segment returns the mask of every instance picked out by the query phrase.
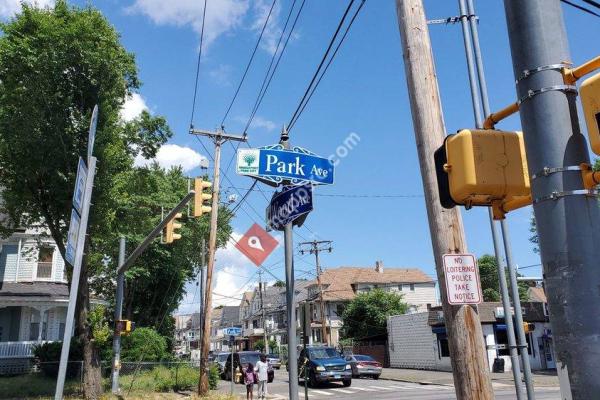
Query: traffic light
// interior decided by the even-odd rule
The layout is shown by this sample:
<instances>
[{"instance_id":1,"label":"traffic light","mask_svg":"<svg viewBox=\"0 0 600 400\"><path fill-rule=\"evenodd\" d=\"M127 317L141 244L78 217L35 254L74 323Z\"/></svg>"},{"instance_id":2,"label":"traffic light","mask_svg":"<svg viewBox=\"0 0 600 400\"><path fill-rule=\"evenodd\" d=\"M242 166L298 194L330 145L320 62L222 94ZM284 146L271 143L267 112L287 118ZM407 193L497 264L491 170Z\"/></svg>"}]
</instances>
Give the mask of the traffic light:
<instances>
[{"instance_id":1,"label":"traffic light","mask_svg":"<svg viewBox=\"0 0 600 400\"><path fill-rule=\"evenodd\" d=\"M503 205L510 204L513 209L530 203L530 186L523 138L521 132L509 132L493 130L480 130L464 129L455 134L447 136L443 144L434 155L441 205L445 208L452 208L457 205L464 205L467 209L473 206L493 206L500 209L497 218L503 218L503 212L508 212L509 208L502 209Z\"/></svg>"},{"instance_id":2,"label":"traffic light","mask_svg":"<svg viewBox=\"0 0 600 400\"><path fill-rule=\"evenodd\" d=\"M600 73L585 80L580 87L580 93L583 110L588 132L591 147L595 154L600 155Z\"/></svg>"},{"instance_id":3,"label":"traffic light","mask_svg":"<svg viewBox=\"0 0 600 400\"><path fill-rule=\"evenodd\" d=\"M120 335L128 334L135 330L135 322L128 320L119 320L115 321L115 331Z\"/></svg>"},{"instance_id":4,"label":"traffic light","mask_svg":"<svg viewBox=\"0 0 600 400\"><path fill-rule=\"evenodd\" d=\"M199 217L206 213L211 213L212 207L204 204L204 202L212 199L212 193L205 193L204 190L212 187L212 183L208 181L205 181L201 178L194 178L194 188L195 192L194 201L194 206L193 217Z\"/></svg>"},{"instance_id":5,"label":"traffic light","mask_svg":"<svg viewBox=\"0 0 600 400\"><path fill-rule=\"evenodd\" d=\"M175 232L176 229L180 229L183 225L177 220L182 218L182 213L177 213L166 225L163 230L163 237L164 243L170 244L175 240L181 239L181 234Z\"/></svg>"},{"instance_id":6,"label":"traffic light","mask_svg":"<svg viewBox=\"0 0 600 400\"><path fill-rule=\"evenodd\" d=\"M523 324L524 332L527 334L533 332L535 329L535 324L533 323L528 322L524 322Z\"/></svg>"}]
</instances>

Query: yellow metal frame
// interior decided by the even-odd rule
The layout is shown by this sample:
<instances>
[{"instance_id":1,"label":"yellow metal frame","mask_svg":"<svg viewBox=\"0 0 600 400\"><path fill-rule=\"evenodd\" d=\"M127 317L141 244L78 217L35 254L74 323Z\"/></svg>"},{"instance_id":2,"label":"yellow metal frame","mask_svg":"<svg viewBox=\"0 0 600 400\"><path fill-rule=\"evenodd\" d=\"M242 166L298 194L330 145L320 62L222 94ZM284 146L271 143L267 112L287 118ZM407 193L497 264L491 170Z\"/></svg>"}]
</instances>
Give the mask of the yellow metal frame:
<instances>
[{"instance_id":1,"label":"yellow metal frame","mask_svg":"<svg viewBox=\"0 0 600 400\"><path fill-rule=\"evenodd\" d=\"M592 165L585 163L580 164L581 172L584 188L589 190L594 188L600 184L600 171L593 171Z\"/></svg>"},{"instance_id":2,"label":"yellow metal frame","mask_svg":"<svg viewBox=\"0 0 600 400\"><path fill-rule=\"evenodd\" d=\"M519 111L519 103L516 102L504 108L495 113L493 113L486 117L483 124L483 129L487 130L494 129L495 124L508 117L509 116L514 114Z\"/></svg>"},{"instance_id":3,"label":"yellow metal frame","mask_svg":"<svg viewBox=\"0 0 600 400\"><path fill-rule=\"evenodd\" d=\"M594 58L577 67L573 68L564 68L562 71L565 84L575 84L576 81L582 77L600 68L600 55Z\"/></svg>"}]
</instances>

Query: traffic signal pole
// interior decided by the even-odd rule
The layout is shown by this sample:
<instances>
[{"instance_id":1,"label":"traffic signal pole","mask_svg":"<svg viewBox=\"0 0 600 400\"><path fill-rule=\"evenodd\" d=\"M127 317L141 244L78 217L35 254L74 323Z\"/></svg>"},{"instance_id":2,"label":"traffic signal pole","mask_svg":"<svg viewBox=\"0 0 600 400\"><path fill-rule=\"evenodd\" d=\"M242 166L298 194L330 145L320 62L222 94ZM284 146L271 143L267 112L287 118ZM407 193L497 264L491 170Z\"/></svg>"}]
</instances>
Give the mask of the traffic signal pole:
<instances>
[{"instance_id":1,"label":"traffic signal pole","mask_svg":"<svg viewBox=\"0 0 600 400\"><path fill-rule=\"evenodd\" d=\"M449 209L442 208L439 195L433 154L444 141L445 131L431 46L422 0L397 0L396 5L400 33L415 136L419 159L436 268L449 344L456 396L458 400L488 400L494 398L482 329L479 316L472 306L452 306L448 302L444 280L443 254L466 253L466 245L460 212L457 208Z\"/></svg>"},{"instance_id":2,"label":"traffic signal pole","mask_svg":"<svg viewBox=\"0 0 600 400\"><path fill-rule=\"evenodd\" d=\"M597 369L600 358L600 315L597 311L600 295L600 269L597 264L600 259L600 210L594 192L584 189L581 173L571 167L589 162L587 143L580 131L576 105L576 88L564 82L561 65L570 61L570 56L561 7L559 0L504 0L517 93L520 104L520 115L528 161L533 203L548 301L557 368L561 389L562 399L588 399L597 398L600 388Z\"/></svg>"},{"instance_id":3,"label":"traffic signal pole","mask_svg":"<svg viewBox=\"0 0 600 400\"><path fill-rule=\"evenodd\" d=\"M198 389L199 396L206 396L209 390L208 377L209 368L208 361L208 355L210 344L211 316L212 312L212 278L214 267L216 248L220 181L220 170L221 148L224 142L231 140L243 142L247 140L245 135L241 136L232 135L225 133L222 128L214 132L210 131L195 129L190 129L191 134L209 137L215 144L214 164L213 193L212 199L208 253L206 280L206 287L204 311L203 315L204 319L202 326L202 339L200 365Z\"/></svg>"},{"instance_id":4,"label":"traffic signal pole","mask_svg":"<svg viewBox=\"0 0 600 400\"><path fill-rule=\"evenodd\" d=\"M115 304L114 317L115 325L113 335L113 354L112 377L112 393L118 396L119 392L120 353L121 343L121 333L117 329L117 321L122 319L122 312L124 292L124 272L117 273ZM120 237L119 244L118 267L122 266L125 260L126 241L124 237Z\"/></svg>"},{"instance_id":5,"label":"traffic signal pole","mask_svg":"<svg viewBox=\"0 0 600 400\"><path fill-rule=\"evenodd\" d=\"M512 316L510 300L506 277L505 269L502 257L500 239L498 235L497 224L494 220L491 207L487 207L491 231L500 289L508 340L509 352L511 360L511 368L513 376L517 400L521 400L523 397L521 381L521 373L519 359L518 348L516 342L514 323ZM470 13L468 13L466 0L458 0L461 24L464 42L470 88L475 121L477 129L482 129L483 125L483 120L481 112L482 97L483 100L485 112L489 114L489 105L487 93L487 87L483 71L480 52L478 52L477 69L479 80L479 86L478 84L475 69L474 53L475 41L471 31L472 26L469 25ZM503 237L505 246L510 246L506 241L506 237ZM478 85L481 89L481 97L479 96ZM525 351L525 356L528 362L528 355ZM477 40L477 48L479 51L479 43Z\"/></svg>"}]
</instances>

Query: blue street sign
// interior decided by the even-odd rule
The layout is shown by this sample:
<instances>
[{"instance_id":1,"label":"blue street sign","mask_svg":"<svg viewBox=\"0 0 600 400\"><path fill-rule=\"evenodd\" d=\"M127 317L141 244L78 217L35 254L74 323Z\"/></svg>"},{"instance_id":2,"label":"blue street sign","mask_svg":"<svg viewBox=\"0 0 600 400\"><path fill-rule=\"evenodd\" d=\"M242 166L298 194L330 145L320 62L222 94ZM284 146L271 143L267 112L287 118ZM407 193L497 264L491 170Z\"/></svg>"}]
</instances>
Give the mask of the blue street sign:
<instances>
[{"instance_id":1,"label":"blue street sign","mask_svg":"<svg viewBox=\"0 0 600 400\"><path fill-rule=\"evenodd\" d=\"M283 230L286 224L293 222L294 225L301 226L305 218L301 218L313 210L313 206L312 185L304 185L302 186L296 186L286 187L280 192L274 194L269 205L266 210L266 219L267 230Z\"/></svg>"},{"instance_id":2,"label":"blue street sign","mask_svg":"<svg viewBox=\"0 0 600 400\"><path fill-rule=\"evenodd\" d=\"M285 180L289 181L291 185L302 185L307 183L318 184L333 184L334 178L334 167L333 162L326 158L320 157L305 149L298 147L288 150L283 149L281 144L254 149L239 149L237 156L237 174L251 176L273 186L277 186Z\"/></svg>"},{"instance_id":3,"label":"blue street sign","mask_svg":"<svg viewBox=\"0 0 600 400\"><path fill-rule=\"evenodd\" d=\"M81 214L82 208L86 182L87 178L87 168L84 161L81 156L79 159L78 169L76 179L75 186L72 203L74 208L80 216Z\"/></svg>"},{"instance_id":4,"label":"blue street sign","mask_svg":"<svg viewBox=\"0 0 600 400\"><path fill-rule=\"evenodd\" d=\"M223 332L225 336L240 336L242 332L242 329L239 327L231 327L223 329Z\"/></svg>"},{"instance_id":5,"label":"blue street sign","mask_svg":"<svg viewBox=\"0 0 600 400\"><path fill-rule=\"evenodd\" d=\"M80 225L80 218L78 213L73 209L72 209L70 222L65 253L65 258L71 265L75 265L75 255L76 249L78 245L78 236Z\"/></svg>"},{"instance_id":6,"label":"blue street sign","mask_svg":"<svg viewBox=\"0 0 600 400\"><path fill-rule=\"evenodd\" d=\"M89 161L93 153L93 150L95 139L97 127L98 115L98 105L95 105L92 114L88 135L88 144L87 155Z\"/></svg>"}]
</instances>

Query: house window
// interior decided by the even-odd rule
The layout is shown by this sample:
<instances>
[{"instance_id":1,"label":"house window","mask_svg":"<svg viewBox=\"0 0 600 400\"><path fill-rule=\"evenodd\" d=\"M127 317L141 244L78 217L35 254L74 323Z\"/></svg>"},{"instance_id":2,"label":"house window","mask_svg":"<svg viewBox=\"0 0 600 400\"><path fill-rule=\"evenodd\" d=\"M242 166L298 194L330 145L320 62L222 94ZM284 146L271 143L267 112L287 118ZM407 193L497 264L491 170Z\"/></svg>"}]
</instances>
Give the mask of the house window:
<instances>
[{"instance_id":1,"label":"house window","mask_svg":"<svg viewBox=\"0 0 600 400\"><path fill-rule=\"evenodd\" d=\"M60 323L59 326L59 334L58 339L61 340L64 338L65 327L65 323Z\"/></svg>"},{"instance_id":2,"label":"house window","mask_svg":"<svg viewBox=\"0 0 600 400\"><path fill-rule=\"evenodd\" d=\"M414 291L415 289L415 285L414 284L410 284L410 291Z\"/></svg>"},{"instance_id":3,"label":"house window","mask_svg":"<svg viewBox=\"0 0 600 400\"><path fill-rule=\"evenodd\" d=\"M39 334L40 323L38 322L34 322L30 323L30 332L29 339L30 341L34 341L38 340ZM43 325L41 338L42 340L46 340L46 324L44 321Z\"/></svg>"},{"instance_id":4,"label":"house window","mask_svg":"<svg viewBox=\"0 0 600 400\"><path fill-rule=\"evenodd\" d=\"M342 316L345 308L346 307L342 304L337 304L336 307L336 314L340 317Z\"/></svg>"},{"instance_id":5,"label":"house window","mask_svg":"<svg viewBox=\"0 0 600 400\"><path fill-rule=\"evenodd\" d=\"M40 247L39 252L37 266L37 278L46 279L51 278L52 274L52 263L54 251L54 247Z\"/></svg>"},{"instance_id":6,"label":"house window","mask_svg":"<svg viewBox=\"0 0 600 400\"><path fill-rule=\"evenodd\" d=\"M398 286L398 290L401 291L403 290L403 285L401 284L399 285Z\"/></svg>"},{"instance_id":7,"label":"house window","mask_svg":"<svg viewBox=\"0 0 600 400\"><path fill-rule=\"evenodd\" d=\"M439 358L444 357L450 357L449 347L448 342L447 335L444 333L438 333L437 336L438 346L438 350Z\"/></svg>"},{"instance_id":8,"label":"house window","mask_svg":"<svg viewBox=\"0 0 600 400\"><path fill-rule=\"evenodd\" d=\"M259 327L258 324L258 320L253 320L252 323L254 329L257 329Z\"/></svg>"}]
</instances>

